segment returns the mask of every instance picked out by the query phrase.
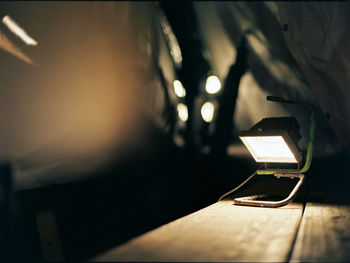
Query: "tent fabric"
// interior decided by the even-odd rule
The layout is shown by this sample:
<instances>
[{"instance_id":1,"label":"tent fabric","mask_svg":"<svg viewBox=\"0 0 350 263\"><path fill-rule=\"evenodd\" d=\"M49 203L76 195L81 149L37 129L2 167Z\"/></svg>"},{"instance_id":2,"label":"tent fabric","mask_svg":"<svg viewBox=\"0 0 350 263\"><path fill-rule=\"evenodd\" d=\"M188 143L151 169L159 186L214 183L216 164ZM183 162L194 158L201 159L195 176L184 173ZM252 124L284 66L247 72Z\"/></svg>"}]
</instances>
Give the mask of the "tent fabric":
<instances>
[{"instance_id":1,"label":"tent fabric","mask_svg":"<svg viewBox=\"0 0 350 263\"><path fill-rule=\"evenodd\" d=\"M344 145L350 150L350 91L349 87L350 79L350 36L348 32L348 27L350 24L350 2L277 2L278 12L280 19L281 27L286 28L283 32L286 43L290 51L298 64L310 86L313 93L323 112L327 117L330 124Z\"/></svg>"},{"instance_id":2,"label":"tent fabric","mask_svg":"<svg viewBox=\"0 0 350 263\"><path fill-rule=\"evenodd\" d=\"M296 62L285 41L283 28L284 22L279 19L279 10L275 2L194 2L195 7L202 35L207 48L206 54L214 71L223 81L231 64L235 62L237 45L244 32L251 31L247 35L249 55L248 60L248 71L243 77L240 83L234 121L238 130L246 130L266 116L295 116L300 124L303 138L300 144L301 148L305 149L308 141L308 130L310 122L310 113L306 107L298 107L290 105L269 102L265 99L267 95L281 96L286 99L313 103L318 108L317 94L305 77L304 73ZM338 151L342 147L321 112L317 116L317 129L315 147L315 156L330 155ZM288 14L288 6L285 10ZM347 28L343 25L343 31Z\"/></svg>"},{"instance_id":3,"label":"tent fabric","mask_svg":"<svg viewBox=\"0 0 350 263\"><path fill-rule=\"evenodd\" d=\"M97 167L107 165L119 156L130 154L132 150L149 141L147 132L142 124L146 114L150 118L160 119L164 108L164 94L153 64L159 63L168 70L164 73L170 84L174 74L168 65L170 61L152 3L144 2L0 2L1 18L8 15L32 37L38 42L38 46L28 46L9 30L4 24L0 22L0 33L12 42L12 47L26 55L34 63L28 63L5 48L0 45L0 112L1 116L0 141L0 159L12 161L15 165L17 188L37 187L52 184L80 180L82 175L87 174ZM158 61L154 61L154 52L156 52Z\"/></svg>"}]
</instances>

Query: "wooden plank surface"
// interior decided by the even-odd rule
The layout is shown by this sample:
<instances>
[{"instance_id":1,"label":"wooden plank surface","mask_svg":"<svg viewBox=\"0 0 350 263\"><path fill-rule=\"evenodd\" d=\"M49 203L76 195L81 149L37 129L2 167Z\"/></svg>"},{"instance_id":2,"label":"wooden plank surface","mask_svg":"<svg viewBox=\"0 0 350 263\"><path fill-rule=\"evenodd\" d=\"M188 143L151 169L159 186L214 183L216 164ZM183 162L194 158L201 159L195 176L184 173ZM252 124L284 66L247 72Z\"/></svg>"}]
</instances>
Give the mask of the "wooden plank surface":
<instances>
[{"instance_id":1,"label":"wooden plank surface","mask_svg":"<svg viewBox=\"0 0 350 263\"><path fill-rule=\"evenodd\" d=\"M311 203L307 203L305 209L303 217L291 259L292 262L341 262L350 262L350 206Z\"/></svg>"},{"instance_id":2,"label":"wooden plank surface","mask_svg":"<svg viewBox=\"0 0 350 263\"><path fill-rule=\"evenodd\" d=\"M142 235L97 257L93 261L192 261L256 261L281 262L287 260L302 216L302 204L293 204L280 208L263 208L235 206L231 200L224 200L184 217Z\"/></svg>"}]
</instances>

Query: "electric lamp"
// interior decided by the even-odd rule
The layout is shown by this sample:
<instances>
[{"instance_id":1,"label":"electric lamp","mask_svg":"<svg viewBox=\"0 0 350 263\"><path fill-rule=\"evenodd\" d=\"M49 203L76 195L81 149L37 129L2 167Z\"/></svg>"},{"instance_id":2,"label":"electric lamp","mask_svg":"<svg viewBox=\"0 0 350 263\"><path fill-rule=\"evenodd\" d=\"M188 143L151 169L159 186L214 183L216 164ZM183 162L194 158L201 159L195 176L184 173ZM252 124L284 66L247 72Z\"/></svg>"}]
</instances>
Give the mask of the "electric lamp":
<instances>
[{"instance_id":1,"label":"electric lamp","mask_svg":"<svg viewBox=\"0 0 350 263\"><path fill-rule=\"evenodd\" d=\"M240 188L256 175L273 175L278 178L282 177L295 178L299 178L298 182L288 196L284 200L275 201L257 200L256 196L243 197L234 199L234 204L239 205L243 205L267 207L279 207L287 204L292 201L304 180L304 173L308 170L311 164L313 148L313 141L315 129L315 123L313 105L306 103L301 103L290 101L277 97L267 96L267 100L283 103L301 104L305 104L309 106L311 111L311 122L309 134L309 139L306 157L303 167L300 169L303 159L297 145L301 137L300 132L300 127L297 121L294 117L287 117L265 118L246 131L241 131L239 137L250 153L256 162L265 164L265 169L258 170L240 185L220 198L220 200ZM275 166L284 166L287 164L293 164L297 165L297 169L271 169L267 168L272 164Z\"/></svg>"},{"instance_id":2,"label":"electric lamp","mask_svg":"<svg viewBox=\"0 0 350 263\"><path fill-rule=\"evenodd\" d=\"M279 117L275 118L265 118L259 122L247 131L242 131L239 137L254 158L256 162L267 163L298 163L302 160L301 155L296 146L301 137L300 132L300 127L297 121L294 117Z\"/></svg>"}]
</instances>

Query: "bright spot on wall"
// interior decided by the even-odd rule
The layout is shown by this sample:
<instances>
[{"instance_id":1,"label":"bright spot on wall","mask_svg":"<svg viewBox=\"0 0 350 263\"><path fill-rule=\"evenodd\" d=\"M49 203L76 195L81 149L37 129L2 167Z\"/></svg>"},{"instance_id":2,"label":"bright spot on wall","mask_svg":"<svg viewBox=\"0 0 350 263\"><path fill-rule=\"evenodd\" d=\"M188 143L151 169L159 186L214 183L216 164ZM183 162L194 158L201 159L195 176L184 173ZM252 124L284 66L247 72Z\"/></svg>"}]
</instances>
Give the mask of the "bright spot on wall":
<instances>
[{"instance_id":1,"label":"bright spot on wall","mask_svg":"<svg viewBox=\"0 0 350 263\"><path fill-rule=\"evenodd\" d=\"M206 81L205 88L208 94L214 94L218 92L221 88L221 83L217 76L211 75L213 76L209 76Z\"/></svg>"},{"instance_id":2,"label":"bright spot on wall","mask_svg":"<svg viewBox=\"0 0 350 263\"><path fill-rule=\"evenodd\" d=\"M178 116L181 121L186 122L188 118L188 110L186 105L182 103L178 103L180 104L177 104L177 108Z\"/></svg>"},{"instance_id":3,"label":"bright spot on wall","mask_svg":"<svg viewBox=\"0 0 350 263\"><path fill-rule=\"evenodd\" d=\"M23 41L28 45L34 46L38 45L37 41L36 41L27 34L25 30L20 27L9 15L7 15L3 17L2 22L4 24L8 27L8 29Z\"/></svg>"},{"instance_id":4,"label":"bright spot on wall","mask_svg":"<svg viewBox=\"0 0 350 263\"><path fill-rule=\"evenodd\" d=\"M210 102L206 102L202 105L201 110L201 115L204 121L209 123L210 122L213 120L214 112L214 108L215 110L214 104Z\"/></svg>"},{"instance_id":5,"label":"bright spot on wall","mask_svg":"<svg viewBox=\"0 0 350 263\"><path fill-rule=\"evenodd\" d=\"M174 80L173 85L175 93L178 97L184 97L186 96L186 92L182 84L179 80Z\"/></svg>"}]
</instances>

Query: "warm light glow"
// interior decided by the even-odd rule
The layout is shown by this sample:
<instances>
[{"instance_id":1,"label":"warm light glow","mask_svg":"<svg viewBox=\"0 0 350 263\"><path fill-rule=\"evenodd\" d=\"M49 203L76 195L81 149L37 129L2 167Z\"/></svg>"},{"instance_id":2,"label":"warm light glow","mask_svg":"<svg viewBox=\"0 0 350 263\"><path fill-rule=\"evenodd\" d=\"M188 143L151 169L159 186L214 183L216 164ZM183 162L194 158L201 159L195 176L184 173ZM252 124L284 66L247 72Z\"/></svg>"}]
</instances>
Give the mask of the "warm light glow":
<instances>
[{"instance_id":1,"label":"warm light glow","mask_svg":"<svg viewBox=\"0 0 350 263\"><path fill-rule=\"evenodd\" d=\"M170 53L177 67L181 67L182 63L182 55L181 50L176 37L172 30L172 29L166 17L162 12L159 13L160 23L163 31L167 39L170 49Z\"/></svg>"},{"instance_id":2,"label":"warm light glow","mask_svg":"<svg viewBox=\"0 0 350 263\"><path fill-rule=\"evenodd\" d=\"M13 55L27 63L33 65L35 65L35 63L22 51L17 47L16 46L11 40L7 38L5 34L3 34L0 30L0 49L4 50L4 51L8 52Z\"/></svg>"},{"instance_id":3,"label":"warm light glow","mask_svg":"<svg viewBox=\"0 0 350 263\"><path fill-rule=\"evenodd\" d=\"M9 15L5 15L2 20L3 24L5 24L11 32L12 32L17 36L20 38L28 45L36 46L38 43L26 33L24 29L22 29L14 20L13 21Z\"/></svg>"},{"instance_id":4,"label":"warm light glow","mask_svg":"<svg viewBox=\"0 0 350 263\"><path fill-rule=\"evenodd\" d=\"M186 122L188 118L188 110L186 105L182 103L178 103L180 104L177 104L177 109L179 118L184 122Z\"/></svg>"},{"instance_id":5,"label":"warm light glow","mask_svg":"<svg viewBox=\"0 0 350 263\"><path fill-rule=\"evenodd\" d=\"M204 121L209 123L210 122L213 120L214 112L214 108L215 110L214 104L210 102L205 102L201 108L201 115Z\"/></svg>"},{"instance_id":6,"label":"warm light glow","mask_svg":"<svg viewBox=\"0 0 350 263\"><path fill-rule=\"evenodd\" d=\"M179 135L175 134L173 137L173 140L175 144L179 147L183 147L185 146L185 142L183 137Z\"/></svg>"},{"instance_id":7,"label":"warm light glow","mask_svg":"<svg viewBox=\"0 0 350 263\"><path fill-rule=\"evenodd\" d=\"M218 92L221 88L221 84L219 79L216 76L212 75L214 76L209 76L206 81L205 87L206 91L210 94L214 94Z\"/></svg>"},{"instance_id":8,"label":"warm light glow","mask_svg":"<svg viewBox=\"0 0 350 263\"><path fill-rule=\"evenodd\" d=\"M286 143L282 136L247 136L245 137L240 137L240 138L254 158L256 162L262 162L283 163L298 163L294 155Z\"/></svg>"},{"instance_id":9,"label":"warm light glow","mask_svg":"<svg viewBox=\"0 0 350 263\"><path fill-rule=\"evenodd\" d=\"M185 97L186 93L186 92L182 84L179 80L175 80L173 83L174 90L176 95L179 97Z\"/></svg>"}]
</instances>

